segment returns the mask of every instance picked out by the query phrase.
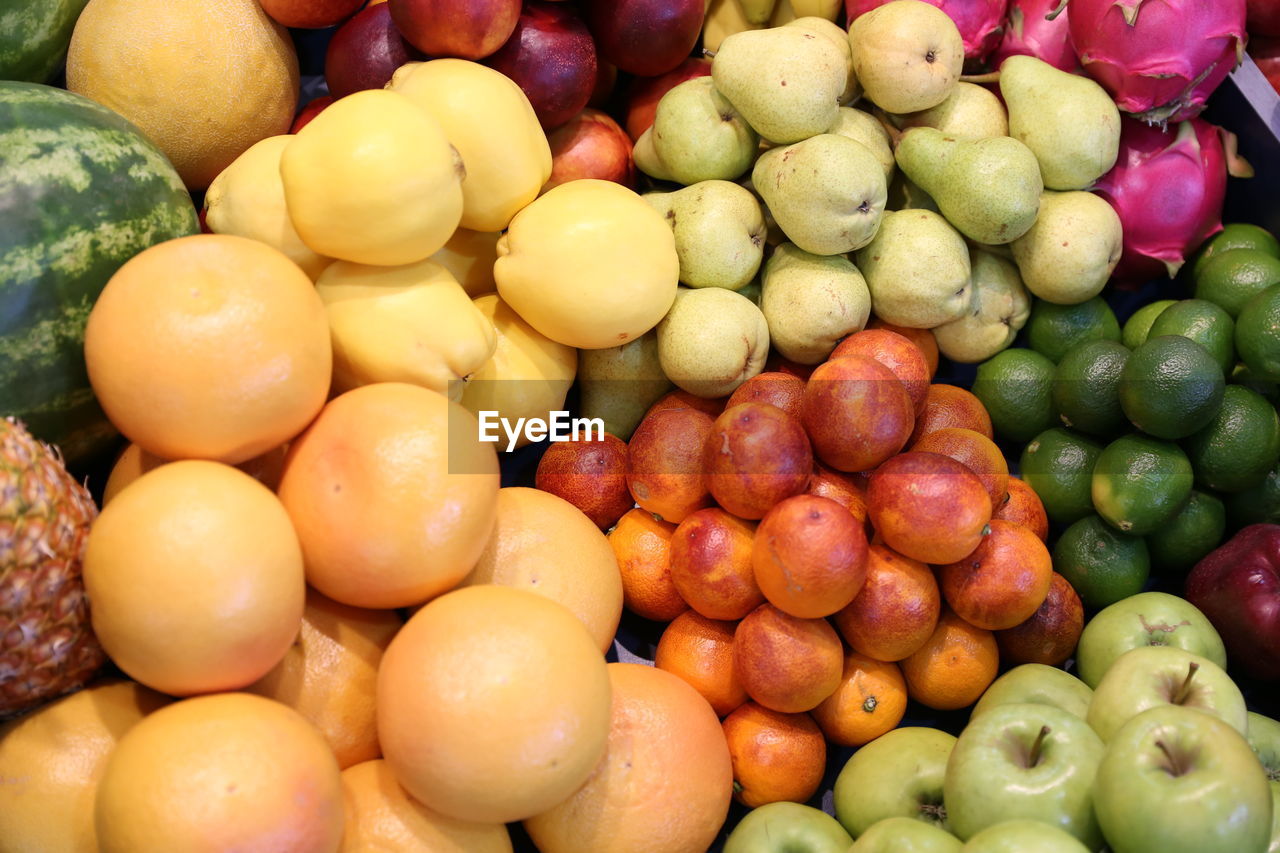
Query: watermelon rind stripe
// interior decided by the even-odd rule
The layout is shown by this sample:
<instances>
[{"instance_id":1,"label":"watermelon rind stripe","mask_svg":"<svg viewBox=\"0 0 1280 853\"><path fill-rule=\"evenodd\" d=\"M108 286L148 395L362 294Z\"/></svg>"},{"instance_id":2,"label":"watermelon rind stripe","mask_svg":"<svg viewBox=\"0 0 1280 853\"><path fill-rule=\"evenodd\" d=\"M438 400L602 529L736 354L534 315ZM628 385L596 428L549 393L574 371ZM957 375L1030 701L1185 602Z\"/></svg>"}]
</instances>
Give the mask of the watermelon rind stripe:
<instances>
[{"instance_id":1,"label":"watermelon rind stripe","mask_svg":"<svg viewBox=\"0 0 1280 853\"><path fill-rule=\"evenodd\" d=\"M36 84L0 82L0 415L17 415L39 437L61 446L69 462L109 442L113 435L90 391L83 355L83 334L92 305L108 280L123 263L154 243L199 232L195 206L170 161L129 122L111 110L65 90Z\"/></svg>"},{"instance_id":2,"label":"watermelon rind stripe","mask_svg":"<svg viewBox=\"0 0 1280 853\"><path fill-rule=\"evenodd\" d=\"M0 0L0 80L47 83L64 67L74 25L89 0Z\"/></svg>"}]
</instances>

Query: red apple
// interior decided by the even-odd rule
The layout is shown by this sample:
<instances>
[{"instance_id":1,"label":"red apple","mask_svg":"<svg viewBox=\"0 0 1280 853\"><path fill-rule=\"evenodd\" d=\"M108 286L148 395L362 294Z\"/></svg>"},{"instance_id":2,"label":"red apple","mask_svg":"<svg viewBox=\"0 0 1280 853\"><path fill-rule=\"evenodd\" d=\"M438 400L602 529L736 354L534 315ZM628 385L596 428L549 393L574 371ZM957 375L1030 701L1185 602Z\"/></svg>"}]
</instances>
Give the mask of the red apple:
<instances>
[{"instance_id":1,"label":"red apple","mask_svg":"<svg viewBox=\"0 0 1280 853\"><path fill-rule=\"evenodd\" d=\"M325 79L331 95L336 99L361 90L383 88L397 68L410 60L421 59L422 55L402 37L392 20L388 2L367 7L341 26L332 36L325 55Z\"/></svg>"},{"instance_id":2,"label":"red apple","mask_svg":"<svg viewBox=\"0 0 1280 853\"><path fill-rule=\"evenodd\" d=\"M1244 527L1229 540L1201 560L1192 570L1186 580L1186 598L1204 613L1220 634L1232 665L1257 678L1267 680L1280 679L1280 525L1260 523Z\"/></svg>"},{"instance_id":3,"label":"red apple","mask_svg":"<svg viewBox=\"0 0 1280 853\"><path fill-rule=\"evenodd\" d=\"M364 5L364 0L260 0L260 4L267 15L283 26L291 28L315 29L329 27L337 24L350 16Z\"/></svg>"},{"instance_id":4,"label":"red apple","mask_svg":"<svg viewBox=\"0 0 1280 853\"><path fill-rule=\"evenodd\" d=\"M595 88L597 73L596 47L586 25L570 5L542 0L526 0L510 39L487 60L487 64L514 80L527 96L545 130L550 130L565 123L585 107Z\"/></svg>"},{"instance_id":5,"label":"red apple","mask_svg":"<svg viewBox=\"0 0 1280 853\"><path fill-rule=\"evenodd\" d=\"M1248 52L1273 88L1280 93L1280 38L1263 37L1251 35L1248 46Z\"/></svg>"},{"instance_id":6,"label":"red apple","mask_svg":"<svg viewBox=\"0 0 1280 853\"><path fill-rule=\"evenodd\" d=\"M631 140L612 118L600 110L587 108L563 125L547 135L554 161L551 176L543 187L543 192L565 182L581 178L592 178L612 181L634 189L635 175Z\"/></svg>"},{"instance_id":7,"label":"red apple","mask_svg":"<svg viewBox=\"0 0 1280 853\"><path fill-rule=\"evenodd\" d=\"M323 95L312 99L305 104L298 113L288 133L296 134L317 115L335 100L331 95Z\"/></svg>"},{"instance_id":8,"label":"red apple","mask_svg":"<svg viewBox=\"0 0 1280 853\"><path fill-rule=\"evenodd\" d=\"M690 54L701 32L706 8L705 0L594 0L586 4L587 23L603 57L623 71L639 76L649 77L663 74L675 68Z\"/></svg>"},{"instance_id":9,"label":"red apple","mask_svg":"<svg viewBox=\"0 0 1280 853\"><path fill-rule=\"evenodd\" d=\"M1280 36L1280 0L1247 0L1247 30L1251 38L1258 36Z\"/></svg>"},{"instance_id":10,"label":"red apple","mask_svg":"<svg viewBox=\"0 0 1280 853\"><path fill-rule=\"evenodd\" d=\"M430 56L444 56L475 60L490 56L510 38L520 14L520 0L388 0L387 5L397 28L410 44Z\"/></svg>"},{"instance_id":11,"label":"red apple","mask_svg":"<svg viewBox=\"0 0 1280 853\"><path fill-rule=\"evenodd\" d=\"M667 91L686 80L711 74L711 61L704 58L688 57L672 70L655 77L641 77L633 79L628 91L625 121L626 129L633 141L652 125L658 102Z\"/></svg>"}]
</instances>

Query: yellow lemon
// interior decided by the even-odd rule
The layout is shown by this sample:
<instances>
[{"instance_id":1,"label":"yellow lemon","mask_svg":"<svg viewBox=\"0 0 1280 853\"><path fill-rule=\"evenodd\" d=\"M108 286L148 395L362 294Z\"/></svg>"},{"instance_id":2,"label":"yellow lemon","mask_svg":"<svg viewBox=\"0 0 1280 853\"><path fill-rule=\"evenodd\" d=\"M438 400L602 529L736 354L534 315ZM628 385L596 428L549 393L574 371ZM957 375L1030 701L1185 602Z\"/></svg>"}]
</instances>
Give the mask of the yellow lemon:
<instances>
[{"instance_id":1,"label":"yellow lemon","mask_svg":"<svg viewBox=\"0 0 1280 853\"><path fill-rule=\"evenodd\" d=\"M302 241L289 218L280 171L281 154L293 139L292 135L284 134L266 138L256 143L238 157L212 181L205 195L204 202L207 224L213 233L238 235L265 243L280 251L292 260L314 281L332 259L317 254Z\"/></svg>"},{"instance_id":2,"label":"yellow lemon","mask_svg":"<svg viewBox=\"0 0 1280 853\"><path fill-rule=\"evenodd\" d=\"M444 246L461 218L463 164L438 122L403 95L387 90L362 90L337 100L302 128L282 154L280 168L289 215L300 237L315 253L372 265L401 265L423 260Z\"/></svg>"},{"instance_id":3,"label":"yellow lemon","mask_svg":"<svg viewBox=\"0 0 1280 853\"><path fill-rule=\"evenodd\" d=\"M479 418L484 411L497 412L500 417L514 421L519 418L547 418L551 412L563 409L567 393L576 378L577 350L551 340L540 333L522 319L496 294L488 294L474 300L474 305L491 323L497 334L497 343L491 358L472 374L461 396L461 404ZM520 447L530 442L523 432L515 446Z\"/></svg>"},{"instance_id":4,"label":"yellow lemon","mask_svg":"<svg viewBox=\"0 0 1280 853\"><path fill-rule=\"evenodd\" d=\"M606 180L581 179L556 186L521 210L513 219L508 230L498 242L494 272L499 294L520 316L543 335L562 344L585 349L616 347L645 333L663 318L676 296L680 268L673 232L661 214L632 190Z\"/></svg>"},{"instance_id":5,"label":"yellow lemon","mask_svg":"<svg viewBox=\"0 0 1280 853\"><path fill-rule=\"evenodd\" d=\"M497 243L501 232L481 232L458 228L443 247L430 258L447 269L462 286L469 296L473 298L496 291L496 285L493 275L493 265L497 258Z\"/></svg>"},{"instance_id":6,"label":"yellow lemon","mask_svg":"<svg viewBox=\"0 0 1280 853\"><path fill-rule=\"evenodd\" d=\"M450 273L434 261L423 260L416 263L395 267L363 265L344 261L333 262L321 275L315 286L328 312L334 353L334 389L339 392L378 382L410 382L460 399L462 387L459 381L484 365L495 352L496 336L493 323L480 312Z\"/></svg>"},{"instance_id":7,"label":"yellow lemon","mask_svg":"<svg viewBox=\"0 0 1280 853\"><path fill-rule=\"evenodd\" d=\"M267 16L257 0L91 0L77 21L69 47L66 73L68 89L103 104L130 120L167 155L190 190L204 189L234 159L260 139L288 132L296 108L300 81L297 55L287 30Z\"/></svg>"},{"instance_id":8,"label":"yellow lemon","mask_svg":"<svg viewBox=\"0 0 1280 853\"><path fill-rule=\"evenodd\" d=\"M438 121L467 166L462 186L464 206L460 225L466 229L491 232L505 229L513 216L536 197L551 173L552 157L549 144L531 105L521 88L506 75L478 63L450 57L400 66L387 88L405 94Z\"/></svg>"}]
</instances>

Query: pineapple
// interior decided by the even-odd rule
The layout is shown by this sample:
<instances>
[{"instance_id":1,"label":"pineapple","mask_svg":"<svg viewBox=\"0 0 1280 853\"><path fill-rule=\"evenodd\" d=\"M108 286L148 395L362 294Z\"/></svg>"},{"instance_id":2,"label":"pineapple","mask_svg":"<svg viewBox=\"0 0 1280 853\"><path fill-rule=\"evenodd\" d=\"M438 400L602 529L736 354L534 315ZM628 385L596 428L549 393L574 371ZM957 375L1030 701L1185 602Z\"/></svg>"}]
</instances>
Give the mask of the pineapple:
<instances>
[{"instance_id":1,"label":"pineapple","mask_svg":"<svg viewBox=\"0 0 1280 853\"><path fill-rule=\"evenodd\" d=\"M81 573L81 563L90 525L98 511L88 491L68 474L57 451L32 437L18 420L0 418L0 717L12 716L82 685L102 666L106 658L92 631Z\"/></svg>"}]
</instances>

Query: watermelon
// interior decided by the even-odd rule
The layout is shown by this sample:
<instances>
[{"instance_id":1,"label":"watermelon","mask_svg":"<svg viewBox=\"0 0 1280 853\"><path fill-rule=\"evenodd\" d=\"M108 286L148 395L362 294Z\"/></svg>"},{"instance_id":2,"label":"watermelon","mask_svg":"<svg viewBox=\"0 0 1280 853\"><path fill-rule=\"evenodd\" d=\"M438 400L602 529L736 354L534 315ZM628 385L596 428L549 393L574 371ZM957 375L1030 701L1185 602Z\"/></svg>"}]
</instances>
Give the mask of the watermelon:
<instances>
[{"instance_id":1,"label":"watermelon","mask_svg":"<svg viewBox=\"0 0 1280 853\"><path fill-rule=\"evenodd\" d=\"M122 116L79 95L41 84L0 81L0 416L15 415L38 437L59 446L70 467L87 464L116 441L116 433L94 398L84 362L83 335L89 312L107 281L124 262L152 244L198 232L196 209L178 174L166 157Z\"/></svg>"},{"instance_id":2,"label":"watermelon","mask_svg":"<svg viewBox=\"0 0 1280 853\"><path fill-rule=\"evenodd\" d=\"M10 2L0 1L0 80L23 81L41 83L47 83L63 69L74 27L88 0L17 0Z\"/></svg>"}]
</instances>

